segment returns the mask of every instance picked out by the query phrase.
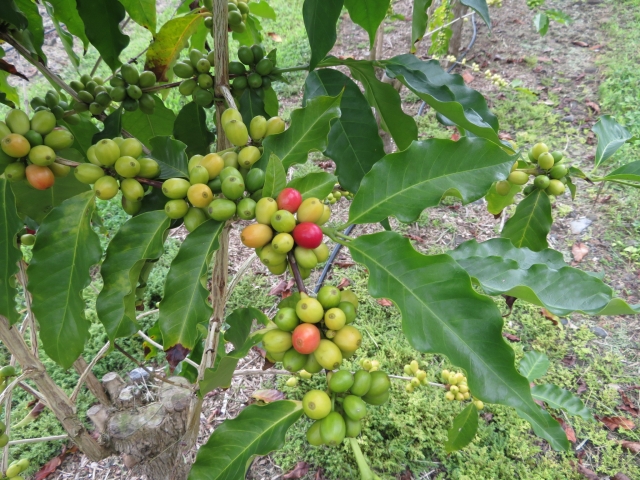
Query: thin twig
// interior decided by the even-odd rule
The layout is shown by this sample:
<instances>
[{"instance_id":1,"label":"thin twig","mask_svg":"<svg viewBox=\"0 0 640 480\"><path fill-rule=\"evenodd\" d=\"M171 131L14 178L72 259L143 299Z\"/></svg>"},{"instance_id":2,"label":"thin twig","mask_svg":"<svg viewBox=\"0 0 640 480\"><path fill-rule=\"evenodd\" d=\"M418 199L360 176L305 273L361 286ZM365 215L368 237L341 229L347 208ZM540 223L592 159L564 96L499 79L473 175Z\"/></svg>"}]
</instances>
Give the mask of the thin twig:
<instances>
[{"instance_id":1,"label":"thin twig","mask_svg":"<svg viewBox=\"0 0 640 480\"><path fill-rule=\"evenodd\" d=\"M35 318L32 311L32 298L31 294L27 289L28 280L26 268L27 266L23 259L19 262L20 276L20 283L22 284L24 291L25 302L27 309L27 316L30 333L30 339L32 352L35 357L39 358L38 341Z\"/></svg>"},{"instance_id":2,"label":"thin twig","mask_svg":"<svg viewBox=\"0 0 640 480\"><path fill-rule=\"evenodd\" d=\"M290 266L294 276L297 287L300 293L307 293L307 291L303 281L301 277L299 269L293 253L290 251L287 255Z\"/></svg>"},{"instance_id":3,"label":"thin twig","mask_svg":"<svg viewBox=\"0 0 640 480\"><path fill-rule=\"evenodd\" d=\"M155 309L148 311L141 314L136 317L136 320L140 320L140 319L145 317L159 312L159 309Z\"/></svg>"},{"instance_id":4,"label":"thin twig","mask_svg":"<svg viewBox=\"0 0 640 480\"><path fill-rule=\"evenodd\" d=\"M26 392L30 394L36 398L41 402L48 406L47 399L37 390L26 383L24 382L19 382L18 386Z\"/></svg>"},{"instance_id":5,"label":"thin twig","mask_svg":"<svg viewBox=\"0 0 640 480\"><path fill-rule=\"evenodd\" d=\"M416 377L410 377L394 375L388 375L389 378L391 378L406 381L411 381L411 380ZM445 389L447 387L443 384L431 382L426 383L431 386L433 386Z\"/></svg>"},{"instance_id":6,"label":"thin twig","mask_svg":"<svg viewBox=\"0 0 640 480\"><path fill-rule=\"evenodd\" d=\"M149 337L141 331L138 331L137 334L141 337L148 343L161 350L162 351L164 351L164 347L160 344L156 342ZM194 368L199 369L199 364L198 364L192 360L187 357L183 360L183 361L189 364L194 367Z\"/></svg>"},{"instance_id":7,"label":"thin twig","mask_svg":"<svg viewBox=\"0 0 640 480\"><path fill-rule=\"evenodd\" d=\"M100 350L92 360L87 367L83 373L81 374L76 386L73 391L70 397L71 402L75 403L76 400L82 386L87 377L100 359L106 354L110 346L110 342L107 342Z\"/></svg>"},{"instance_id":8,"label":"thin twig","mask_svg":"<svg viewBox=\"0 0 640 480\"><path fill-rule=\"evenodd\" d=\"M99 56L92 69L90 73L90 76L93 77L96 72L97 69L102 61L102 56Z\"/></svg>"},{"instance_id":9,"label":"thin twig","mask_svg":"<svg viewBox=\"0 0 640 480\"><path fill-rule=\"evenodd\" d=\"M9 395L10 395L13 389L23 380L24 380L29 377L29 372L23 372L20 376L16 377L4 390L0 395L0 403Z\"/></svg>"},{"instance_id":10,"label":"thin twig","mask_svg":"<svg viewBox=\"0 0 640 480\"><path fill-rule=\"evenodd\" d=\"M160 91L166 89L178 87L178 86L183 82L179 81L177 82L167 83L165 84L155 85L151 87L140 89L145 93L152 93L158 91Z\"/></svg>"},{"instance_id":11,"label":"thin twig","mask_svg":"<svg viewBox=\"0 0 640 480\"><path fill-rule=\"evenodd\" d=\"M236 376L250 376L254 375L258 376L269 375L294 375L290 372L285 370L274 370L270 369L266 370L258 369L244 369L242 370L236 370L233 375Z\"/></svg>"},{"instance_id":12,"label":"thin twig","mask_svg":"<svg viewBox=\"0 0 640 480\"><path fill-rule=\"evenodd\" d=\"M68 435L55 435L57 436L52 436L35 438L15 440L8 442L8 446L23 444L35 443L53 441L64 440L69 438Z\"/></svg>"},{"instance_id":13,"label":"thin twig","mask_svg":"<svg viewBox=\"0 0 640 480\"><path fill-rule=\"evenodd\" d=\"M253 262L257 257L257 254L253 253L239 268L236 274L230 282L226 294L226 302L228 302L232 292L239 282L241 278L246 272Z\"/></svg>"},{"instance_id":14,"label":"thin twig","mask_svg":"<svg viewBox=\"0 0 640 480\"><path fill-rule=\"evenodd\" d=\"M229 108L237 108L232 94L231 93L230 89L225 85L221 85L220 87L220 91L227 104Z\"/></svg>"},{"instance_id":15,"label":"thin twig","mask_svg":"<svg viewBox=\"0 0 640 480\"><path fill-rule=\"evenodd\" d=\"M12 391L10 390L5 400L4 410L5 412L5 416L4 420L5 424L5 433L8 437L10 435L11 425L11 409ZM7 470L8 464L9 452L9 448L8 444L3 448L3 453L1 465L1 469L3 472ZM14 366L16 365L16 358L13 354L10 359L9 365Z\"/></svg>"}]
</instances>

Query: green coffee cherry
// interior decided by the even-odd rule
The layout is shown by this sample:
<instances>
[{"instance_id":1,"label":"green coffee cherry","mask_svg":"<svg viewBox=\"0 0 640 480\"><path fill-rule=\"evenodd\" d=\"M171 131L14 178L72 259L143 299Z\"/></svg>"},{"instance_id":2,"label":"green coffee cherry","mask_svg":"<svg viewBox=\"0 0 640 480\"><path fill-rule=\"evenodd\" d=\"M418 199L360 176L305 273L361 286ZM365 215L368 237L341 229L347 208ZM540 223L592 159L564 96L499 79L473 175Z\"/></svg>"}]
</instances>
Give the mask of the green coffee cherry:
<instances>
[{"instance_id":1,"label":"green coffee cherry","mask_svg":"<svg viewBox=\"0 0 640 480\"><path fill-rule=\"evenodd\" d=\"M189 205L185 200L181 199L176 199L168 201L165 205L165 212L168 217L172 219L178 219L184 217L187 213L189 209Z\"/></svg>"},{"instance_id":2,"label":"green coffee cherry","mask_svg":"<svg viewBox=\"0 0 640 480\"><path fill-rule=\"evenodd\" d=\"M82 183L89 184L94 184L97 180L105 175L104 169L92 164L80 164L75 168L74 172L76 179Z\"/></svg>"},{"instance_id":3,"label":"green coffee cherry","mask_svg":"<svg viewBox=\"0 0 640 480\"><path fill-rule=\"evenodd\" d=\"M139 73L136 67L131 64L127 63L122 65L120 74L125 81L130 85L136 85L139 80Z\"/></svg>"},{"instance_id":4,"label":"green coffee cherry","mask_svg":"<svg viewBox=\"0 0 640 480\"><path fill-rule=\"evenodd\" d=\"M220 222L225 221L233 217L236 213L236 205L233 201L226 199L217 199L212 201L209 205L206 210L209 217L215 220Z\"/></svg>"},{"instance_id":5,"label":"green coffee cherry","mask_svg":"<svg viewBox=\"0 0 640 480\"><path fill-rule=\"evenodd\" d=\"M108 200L116 196L119 190L118 184L115 178L106 175L95 181L94 187L94 192L97 197L103 200Z\"/></svg>"}]
</instances>

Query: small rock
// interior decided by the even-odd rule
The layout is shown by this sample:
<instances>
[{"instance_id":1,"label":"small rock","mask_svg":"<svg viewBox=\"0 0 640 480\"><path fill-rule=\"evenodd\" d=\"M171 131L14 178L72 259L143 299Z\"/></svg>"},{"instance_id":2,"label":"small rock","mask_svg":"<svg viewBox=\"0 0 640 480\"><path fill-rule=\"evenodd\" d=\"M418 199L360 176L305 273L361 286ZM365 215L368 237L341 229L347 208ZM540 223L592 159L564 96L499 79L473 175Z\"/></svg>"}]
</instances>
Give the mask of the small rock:
<instances>
[{"instance_id":1,"label":"small rock","mask_svg":"<svg viewBox=\"0 0 640 480\"><path fill-rule=\"evenodd\" d=\"M149 376L149 374L145 369L141 368L134 368L128 375L129 377L132 381L137 383L145 381Z\"/></svg>"},{"instance_id":2,"label":"small rock","mask_svg":"<svg viewBox=\"0 0 640 480\"><path fill-rule=\"evenodd\" d=\"M567 115L560 120L563 122L569 122L569 123L574 121L575 117L572 115Z\"/></svg>"},{"instance_id":3,"label":"small rock","mask_svg":"<svg viewBox=\"0 0 640 480\"><path fill-rule=\"evenodd\" d=\"M585 217L582 217L577 220L575 220L570 223L571 233L576 235L581 233L588 227L592 224L592 220Z\"/></svg>"},{"instance_id":4,"label":"small rock","mask_svg":"<svg viewBox=\"0 0 640 480\"><path fill-rule=\"evenodd\" d=\"M595 326L593 327L591 327L590 330L597 336L602 338L606 338L608 336L608 332L607 332L603 329L601 327Z\"/></svg>"}]
</instances>

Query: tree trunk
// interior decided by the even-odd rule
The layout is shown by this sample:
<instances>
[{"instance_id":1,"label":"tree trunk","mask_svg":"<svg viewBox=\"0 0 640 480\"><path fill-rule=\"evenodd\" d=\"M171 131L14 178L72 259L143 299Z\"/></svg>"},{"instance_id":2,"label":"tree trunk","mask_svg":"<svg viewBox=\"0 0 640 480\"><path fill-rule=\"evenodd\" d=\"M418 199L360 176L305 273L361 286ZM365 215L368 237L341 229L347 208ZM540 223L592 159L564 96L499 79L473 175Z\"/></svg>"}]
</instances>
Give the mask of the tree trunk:
<instances>
[{"instance_id":1,"label":"tree trunk","mask_svg":"<svg viewBox=\"0 0 640 480\"><path fill-rule=\"evenodd\" d=\"M451 25L452 35L450 39L448 50L449 55L458 56L462 45L462 35L464 24L464 20L459 20ZM453 20L460 18L466 14L468 10L468 7L458 2L453 6Z\"/></svg>"}]
</instances>

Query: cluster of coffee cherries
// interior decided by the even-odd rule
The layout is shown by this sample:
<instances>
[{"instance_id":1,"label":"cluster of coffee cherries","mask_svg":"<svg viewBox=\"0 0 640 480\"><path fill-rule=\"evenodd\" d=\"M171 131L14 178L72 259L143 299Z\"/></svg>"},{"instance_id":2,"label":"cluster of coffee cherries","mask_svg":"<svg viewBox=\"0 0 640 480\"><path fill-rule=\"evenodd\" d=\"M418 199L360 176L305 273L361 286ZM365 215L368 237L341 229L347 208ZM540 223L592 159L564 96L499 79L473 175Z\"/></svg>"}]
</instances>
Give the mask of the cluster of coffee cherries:
<instances>
[{"instance_id":1,"label":"cluster of coffee cherries","mask_svg":"<svg viewBox=\"0 0 640 480\"><path fill-rule=\"evenodd\" d=\"M337 189L332 192L324 199L324 203L332 205L338 202L341 198L345 198L347 200L353 200L354 194L350 192Z\"/></svg>"},{"instance_id":2,"label":"cluster of coffee cherries","mask_svg":"<svg viewBox=\"0 0 640 480\"><path fill-rule=\"evenodd\" d=\"M380 362L378 360L364 359L364 358L359 361L359 365L365 370L371 372L379 370L380 366Z\"/></svg>"},{"instance_id":3,"label":"cluster of coffee cherries","mask_svg":"<svg viewBox=\"0 0 640 480\"><path fill-rule=\"evenodd\" d=\"M0 368L0 392L4 391L10 382L11 378L16 376L16 370L14 366L8 365ZM10 439L6 432L6 425L0 421L0 448L6 446Z\"/></svg>"},{"instance_id":4,"label":"cluster of coffee cherries","mask_svg":"<svg viewBox=\"0 0 640 480\"><path fill-rule=\"evenodd\" d=\"M74 102L73 109L77 112L90 111L94 116L102 113L110 106L112 102L121 103L124 110L132 112L139 108L142 112L148 115L153 114L155 107L155 98L144 90L153 87L156 83L156 75L150 71L139 72L135 65L126 63L122 66L119 72L109 80L109 85L105 85L101 77L92 77L87 74L82 75L80 79L70 82L70 86L76 91L79 101Z\"/></svg>"},{"instance_id":5,"label":"cluster of coffee cherries","mask_svg":"<svg viewBox=\"0 0 640 480\"><path fill-rule=\"evenodd\" d=\"M57 151L71 147L74 142L74 136L64 127L56 127L56 116L50 111L45 109L35 112L30 120L26 113L18 109L12 109L7 115L4 122L0 122L0 174L4 173L6 179L11 182L18 182L26 179L31 186L39 190L49 189L55 182L55 178L67 176L71 168L55 163Z\"/></svg>"},{"instance_id":6,"label":"cluster of coffee cherries","mask_svg":"<svg viewBox=\"0 0 640 480\"><path fill-rule=\"evenodd\" d=\"M282 306L272 320L277 327L270 330L262 337L268 360L275 362L282 362L284 369L294 373L303 370L311 374L318 373L323 369L332 370L339 367L343 359L351 357L361 345L362 337L358 329L350 324L355 320L357 314L358 300L355 294L349 290L342 291L332 286L323 286L315 299L301 292L299 301L291 306Z\"/></svg>"},{"instance_id":7,"label":"cluster of coffee cherries","mask_svg":"<svg viewBox=\"0 0 640 480\"><path fill-rule=\"evenodd\" d=\"M414 376L405 387L405 390L409 393L414 392L415 388L426 385L428 385L427 377L427 373L419 368L419 364L416 360L412 360L411 363L404 366L404 373L409 376Z\"/></svg>"},{"instance_id":8,"label":"cluster of coffee cherries","mask_svg":"<svg viewBox=\"0 0 640 480\"><path fill-rule=\"evenodd\" d=\"M239 61L230 62L229 67L229 73L234 77L232 81L232 94L239 98L247 87L255 90L264 89L269 89L274 78L271 75L275 67L275 59L268 58L262 45L255 44L250 47L244 45L239 47L237 53Z\"/></svg>"},{"instance_id":9,"label":"cluster of coffee cherries","mask_svg":"<svg viewBox=\"0 0 640 480\"><path fill-rule=\"evenodd\" d=\"M53 90L48 90L44 97L37 96L32 98L30 105L33 109L35 113L42 110L50 111L56 118L58 120L64 119L64 121L71 125L79 124L80 119L78 115L74 113L69 113L72 109L66 100L66 97L62 96L57 92Z\"/></svg>"},{"instance_id":10,"label":"cluster of coffee cherries","mask_svg":"<svg viewBox=\"0 0 640 480\"><path fill-rule=\"evenodd\" d=\"M345 437L356 437L360 434L362 427L361 422L367 414L367 404L376 406L384 404L389 399L390 380L386 372L360 369L353 374L347 370L341 370L327 373L328 387L328 392L320 390L310 390L303 397L303 410L308 417L315 421L309 428L306 435L308 442L314 446L326 445L331 446L337 446L341 444Z\"/></svg>"},{"instance_id":11,"label":"cluster of coffee cherries","mask_svg":"<svg viewBox=\"0 0 640 480\"><path fill-rule=\"evenodd\" d=\"M127 138L117 137L113 139L103 139L87 149L87 157L90 163L84 163L77 166L74 170L75 177L80 182L94 186L94 192L97 197L103 200L108 200L116 196L119 190L123 191L122 204L124 211L132 216L138 213L142 205L142 199L145 194L145 189L138 179L149 179L157 177L160 173L160 166L154 159L142 157L143 151L142 145L136 138Z\"/></svg>"},{"instance_id":12,"label":"cluster of coffee cherries","mask_svg":"<svg viewBox=\"0 0 640 480\"><path fill-rule=\"evenodd\" d=\"M441 377L447 391L445 394L445 399L449 401L454 401L454 400L462 402L471 398L471 394L467 382L467 378L463 373L446 370L441 370ZM473 400L474 405L480 410L485 406L481 400Z\"/></svg>"},{"instance_id":13,"label":"cluster of coffee cherries","mask_svg":"<svg viewBox=\"0 0 640 480\"><path fill-rule=\"evenodd\" d=\"M523 192L526 196L536 190L544 190L549 196L552 201L557 197L565 193L568 180L569 167L566 163L562 152L558 151L551 152L546 144L542 143L537 143L528 151L528 165L524 168L518 168L518 163L514 164L512 171L509 175L507 180L496 183L496 192L501 195L508 195L511 190L511 185L526 185L529 181L531 174L534 178L533 183L524 188Z\"/></svg>"},{"instance_id":14,"label":"cluster of coffee cherries","mask_svg":"<svg viewBox=\"0 0 640 480\"><path fill-rule=\"evenodd\" d=\"M243 33L246 29L246 21L250 11L248 4L250 2L246 2L235 0L230 0L228 3L228 26L229 30L238 33ZM213 5L212 0L205 0L204 5L205 9L212 13ZM204 23L207 28L211 29L213 25L212 17L207 17Z\"/></svg>"},{"instance_id":15,"label":"cluster of coffee cherries","mask_svg":"<svg viewBox=\"0 0 640 480\"><path fill-rule=\"evenodd\" d=\"M210 51L207 55L198 49L192 49L189 53L188 58L176 63L173 68L174 74L178 77L184 79L180 84L178 88L179 93L184 96L190 96L195 103L206 108L211 108L214 104L214 79L210 72L214 62L214 51Z\"/></svg>"},{"instance_id":16,"label":"cluster of coffee cherries","mask_svg":"<svg viewBox=\"0 0 640 480\"><path fill-rule=\"evenodd\" d=\"M3 478L6 478L8 480L24 480L24 477L20 475L29 468L30 464L29 460L25 458L13 461L8 467Z\"/></svg>"}]
</instances>

